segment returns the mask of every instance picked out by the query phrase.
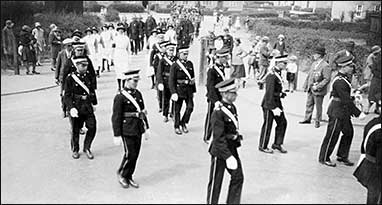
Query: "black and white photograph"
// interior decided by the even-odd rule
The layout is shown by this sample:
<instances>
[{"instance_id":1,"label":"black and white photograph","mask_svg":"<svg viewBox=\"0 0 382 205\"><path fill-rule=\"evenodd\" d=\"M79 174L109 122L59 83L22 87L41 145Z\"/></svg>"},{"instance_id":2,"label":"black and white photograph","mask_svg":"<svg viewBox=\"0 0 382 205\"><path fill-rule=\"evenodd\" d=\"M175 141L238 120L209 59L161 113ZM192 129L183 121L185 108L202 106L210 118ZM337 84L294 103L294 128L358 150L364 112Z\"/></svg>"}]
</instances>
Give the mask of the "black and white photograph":
<instances>
[{"instance_id":1,"label":"black and white photograph","mask_svg":"<svg viewBox=\"0 0 382 205\"><path fill-rule=\"evenodd\" d=\"M355 204L382 204L381 53L381 1L1 1L1 204Z\"/></svg>"}]
</instances>

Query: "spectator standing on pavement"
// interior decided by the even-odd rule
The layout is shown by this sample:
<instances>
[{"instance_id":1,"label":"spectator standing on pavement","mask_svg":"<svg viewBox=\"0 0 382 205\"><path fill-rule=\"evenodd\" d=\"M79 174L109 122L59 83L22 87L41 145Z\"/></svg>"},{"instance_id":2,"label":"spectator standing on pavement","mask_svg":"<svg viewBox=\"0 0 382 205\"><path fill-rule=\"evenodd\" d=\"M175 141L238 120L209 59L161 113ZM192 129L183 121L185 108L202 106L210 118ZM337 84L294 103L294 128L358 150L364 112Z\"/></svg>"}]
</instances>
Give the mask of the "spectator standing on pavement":
<instances>
[{"instance_id":1,"label":"spectator standing on pavement","mask_svg":"<svg viewBox=\"0 0 382 205\"><path fill-rule=\"evenodd\" d=\"M8 67L9 68L13 67L16 62L14 62L14 56L17 52L16 53L17 48L16 39L13 30L14 23L10 20L6 20L5 26L2 31L2 47L5 58L7 68Z\"/></svg>"},{"instance_id":2,"label":"spectator standing on pavement","mask_svg":"<svg viewBox=\"0 0 382 205\"><path fill-rule=\"evenodd\" d=\"M46 43L44 35L45 34L43 29L42 28L41 24L38 22L35 23L35 27L32 31L32 34L37 41L36 52L37 61L36 65L39 66L41 66L41 59L45 49L46 45Z\"/></svg>"},{"instance_id":3,"label":"spectator standing on pavement","mask_svg":"<svg viewBox=\"0 0 382 205\"><path fill-rule=\"evenodd\" d=\"M276 149L283 153L287 153L287 150L283 146L284 139L287 126L287 121L285 117L284 110L282 105L281 98L283 98L287 95L282 91L282 87L283 81L281 77L281 70L285 68L285 62L276 60L276 65L272 68L272 72L268 74L265 80L266 88L264 96L261 104L263 112L264 121L262 126L259 144L259 150L266 153L272 154L274 152L268 148L268 144L271 132L272 126L274 120L276 121L277 125L275 129L275 139L272 145L272 149Z\"/></svg>"},{"instance_id":4,"label":"spectator standing on pavement","mask_svg":"<svg viewBox=\"0 0 382 205\"><path fill-rule=\"evenodd\" d=\"M240 83L242 80L243 88L245 87L245 80L246 74L244 65L243 58L247 56L249 54L240 46L241 42L240 38L235 38L234 41L234 46L232 52L232 59L231 64L233 68L233 72L231 75L232 78L235 78L239 80Z\"/></svg>"},{"instance_id":5,"label":"spectator standing on pavement","mask_svg":"<svg viewBox=\"0 0 382 205\"><path fill-rule=\"evenodd\" d=\"M57 57L57 63L55 72L55 76L56 84L60 85L60 93L62 106L63 114L63 118L67 117L67 111L66 107L64 103L64 96L63 98L64 92L64 85L65 87L64 81L64 77L66 78L68 76L64 76L64 72L64 68L67 63L67 61L71 58L72 52L73 47L72 46L73 40L70 38L68 38L63 41L64 50L60 51Z\"/></svg>"},{"instance_id":6,"label":"spectator standing on pavement","mask_svg":"<svg viewBox=\"0 0 382 205\"><path fill-rule=\"evenodd\" d=\"M103 72L106 68L109 72L110 71L111 55L113 41L113 37L108 29L109 25L105 24L102 28L102 31L100 35L102 40L104 44L104 46L102 50L102 65L101 72Z\"/></svg>"},{"instance_id":7,"label":"spectator standing on pavement","mask_svg":"<svg viewBox=\"0 0 382 205\"><path fill-rule=\"evenodd\" d=\"M130 24L130 28L129 35L131 50L132 55L137 55L138 51L139 51L140 41L139 42L140 36L140 24L138 21L136 15L135 17L134 15L133 20Z\"/></svg>"},{"instance_id":8,"label":"spectator standing on pavement","mask_svg":"<svg viewBox=\"0 0 382 205\"><path fill-rule=\"evenodd\" d=\"M36 45L37 41L33 36L31 32L31 28L29 26L25 25L24 24L20 33L19 48L19 52L23 64L26 68L26 74L28 75L35 74L39 74L41 73L35 71L36 65L35 45ZM32 66L32 73L30 73L30 66Z\"/></svg>"},{"instance_id":9,"label":"spectator standing on pavement","mask_svg":"<svg viewBox=\"0 0 382 205\"><path fill-rule=\"evenodd\" d=\"M344 163L347 166L351 166L355 165L348 158L354 132L351 117L355 116L363 119L365 115L355 106L353 98L351 96L351 87L350 76L354 71L353 56L344 56L336 60L336 65L340 66L338 73L334 79L332 85L332 90L330 94L331 100L327 113L329 117L329 121L326 134L321 145L319 156L319 162L328 166L334 167L337 165L329 159L337 143L340 133L344 133L342 134L337 154L337 161Z\"/></svg>"},{"instance_id":10,"label":"spectator standing on pavement","mask_svg":"<svg viewBox=\"0 0 382 205\"><path fill-rule=\"evenodd\" d=\"M96 27L92 27L92 35L95 41L94 47L93 62L97 77L100 77L100 72L102 61L101 50L104 49L105 46L103 40L99 34L99 32L97 28Z\"/></svg>"},{"instance_id":11,"label":"spectator standing on pavement","mask_svg":"<svg viewBox=\"0 0 382 205\"><path fill-rule=\"evenodd\" d=\"M51 70L54 71L55 71L56 61L57 56L59 51L61 51L62 41L63 40L61 34L61 30L59 29L55 26L56 27L53 27L52 31L49 35L49 43L51 50L52 67Z\"/></svg>"},{"instance_id":12,"label":"spectator standing on pavement","mask_svg":"<svg viewBox=\"0 0 382 205\"><path fill-rule=\"evenodd\" d=\"M139 188L139 185L133 179L133 175L135 171L136 165L141 148L142 134L145 133L146 141L149 136L149 126L146 114L145 106L142 94L137 88L139 77L139 70L132 70L124 73L126 82L125 87L114 97L112 119L112 123L114 138L114 144L119 145L122 140L124 151L122 161L118 169L117 174L119 182L123 188L128 188L131 186L135 188Z\"/></svg>"},{"instance_id":13,"label":"spectator standing on pavement","mask_svg":"<svg viewBox=\"0 0 382 205\"><path fill-rule=\"evenodd\" d=\"M370 66L370 69L373 76L371 79L369 92L368 95L368 99L371 104L376 104L376 109L374 112L378 113L378 110L380 115L380 110L379 108L380 104L377 104L378 99L376 98L376 94L381 93L381 49L379 46L375 46L372 48L373 52L373 56L367 59L372 62L368 62L368 66Z\"/></svg>"},{"instance_id":14,"label":"spectator standing on pavement","mask_svg":"<svg viewBox=\"0 0 382 205\"><path fill-rule=\"evenodd\" d=\"M379 115L368 122L364 127L363 140L361 144L361 154L360 159L356 168L353 174L357 179L367 190L367 197L366 204L381 204L382 202L382 162L382 142L381 117L381 113ZM374 97L378 99L379 109L381 104L381 93L375 95Z\"/></svg>"},{"instance_id":15,"label":"spectator standing on pavement","mask_svg":"<svg viewBox=\"0 0 382 205\"><path fill-rule=\"evenodd\" d=\"M255 39L252 43L252 45L248 53L249 57L248 62L248 70L246 72L247 78L248 80L251 76L252 69L255 77L255 73L258 73L258 61L257 56L258 52L256 50L256 46L258 43L259 42Z\"/></svg>"},{"instance_id":16,"label":"spectator standing on pavement","mask_svg":"<svg viewBox=\"0 0 382 205\"><path fill-rule=\"evenodd\" d=\"M298 61L297 56L293 55L289 57L289 60L287 66L286 65L287 74L286 78L288 82L288 89L285 91L287 92L291 91L289 92L293 93L295 89L295 83L296 77L298 70L297 59Z\"/></svg>"},{"instance_id":17,"label":"spectator standing on pavement","mask_svg":"<svg viewBox=\"0 0 382 205\"><path fill-rule=\"evenodd\" d=\"M278 37L278 42L275 43L273 47L273 49L275 49L279 51L280 53L280 55L284 55L287 54L285 40L285 36L281 34Z\"/></svg>"},{"instance_id":18,"label":"spectator standing on pavement","mask_svg":"<svg viewBox=\"0 0 382 205\"><path fill-rule=\"evenodd\" d=\"M168 25L168 30L166 32L164 36L164 40L166 41L170 41L168 42L175 44L177 43L176 36L176 31L174 30L174 26L172 25Z\"/></svg>"},{"instance_id":19,"label":"spectator standing on pavement","mask_svg":"<svg viewBox=\"0 0 382 205\"><path fill-rule=\"evenodd\" d=\"M231 50L230 51L231 56L232 56L232 52L234 45L233 38L231 34L230 36L229 29L227 28L224 29L223 44L223 48Z\"/></svg>"},{"instance_id":20,"label":"spectator standing on pavement","mask_svg":"<svg viewBox=\"0 0 382 205\"><path fill-rule=\"evenodd\" d=\"M146 42L148 42L149 37L152 35L152 31L157 27L157 23L155 19L156 18L153 18L152 14L149 14L146 20L145 25L146 38Z\"/></svg>"},{"instance_id":21,"label":"spectator standing on pavement","mask_svg":"<svg viewBox=\"0 0 382 205\"><path fill-rule=\"evenodd\" d=\"M239 125L236 106L232 103L236 100L237 92L239 86L235 83L235 79L230 79L221 82L214 86L219 90L222 99L220 105L214 109L211 119L211 122L213 137L211 144L208 150L211 155L211 164L209 180L207 188L207 204L218 204L220 192L225 170L226 168L231 176L226 204L240 204L242 190L244 178L241 160L239 156L237 148L241 146L241 141L243 138L239 131Z\"/></svg>"},{"instance_id":22,"label":"spectator standing on pavement","mask_svg":"<svg viewBox=\"0 0 382 205\"><path fill-rule=\"evenodd\" d=\"M260 91L263 87L264 83L262 79L264 78L267 73L267 70L270 64L270 60L269 62L270 56L272 51L270 50L268 45L269 41L269 38L266 36L264 36L261 40L260 48L259 53L260 53L259 62L259 68L260 72L258 78L257 78Z\"/></svg>"},{"instance_id":23,"label":"spectator standing on pavement","mask_svg":"<svg viewBox=\"0 0 382 205\"><path fill-rule=\"evenodd\" d=\"M85 125L87 129L86 135L84 141L83 152L87 155L88 159L93 159L94 156L90 150L91 146L96 134L96 118L94 114L95 108L94 106L98 103L93 83L94 82L91 75L87 75L87 70L89 63L89 59L85 56L76 56L71 59L77 71L72 71L67 77L65 83L64 101L68 109L70 114L69 118L72 126L71 138L72 158L77 159L80 157L79 152L79 142L80 132L81 128Z\"/></svg>"},{"instance_id":24,"label":"spectator standing on pavement","mask_svg":"<svg viewBox=\"0 0 382 205\"><path fill-rule=\"evenodd\" d=\"M114 37L115 49L114 64L115 62L115 70L118 88L118 90L120 90L124 88L125 80L124 74L129 68L128 61L129 57L128 53L129 47L129 41L128 37L124 34L125 29L123 26L119 26L115 29L118 31L118 34Z\"/></svg>"},{"instance_id":25,"label":"spectator standing on pavement","mask_svg":"<svg viewBox=\"0 0 382 205\"><path fill-rule=\"evenodd\" d=\"M329 64L324 60L325 52L326 52L324 47L316 47L313 53L313 58L314 62L312 64L305 82L303 87L305 92L307 92L307 96L305 116L304 120L299 123L302 124L310 124L315 104L316 106L316 111L315 128L320 128L320 122L322 119L322 106L324 97L327 93L328 89L327 88L330 82L331 78L331 70Z\"/></svg>"},{"instance_id":26,"label":"spectator standing on pavement","mask_svg":"<svg viewBox=\"0 0 382 205\"><path fill-rule=\"evenodd\" d=\"M140 41L139 47L139 51L142 51L144 47L144 40L146 31L145 30L146 27L144 21L141 19L143 19L142 16L139 16L138 20L139 24L139 43Z\"/></svg>"}]
</instances>

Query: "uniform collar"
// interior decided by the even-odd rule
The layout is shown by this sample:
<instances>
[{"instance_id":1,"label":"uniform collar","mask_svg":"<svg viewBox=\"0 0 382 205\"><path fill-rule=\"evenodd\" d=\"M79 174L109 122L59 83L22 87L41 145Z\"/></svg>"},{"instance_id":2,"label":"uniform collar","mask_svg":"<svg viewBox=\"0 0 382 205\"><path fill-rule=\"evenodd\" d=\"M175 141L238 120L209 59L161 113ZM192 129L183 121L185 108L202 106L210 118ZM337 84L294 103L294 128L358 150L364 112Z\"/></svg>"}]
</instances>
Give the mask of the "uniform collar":
<instances>
[{"instance_id":1,"label":"uniform collar","mask_svg":"<svg viewBox=\"0 0 382 205\"><path fill-rule=\"evenodd\" d=\"M129 93L135 93L136 89L128 88L126 87L123 89Z\"/></svg>"}]
</instances>

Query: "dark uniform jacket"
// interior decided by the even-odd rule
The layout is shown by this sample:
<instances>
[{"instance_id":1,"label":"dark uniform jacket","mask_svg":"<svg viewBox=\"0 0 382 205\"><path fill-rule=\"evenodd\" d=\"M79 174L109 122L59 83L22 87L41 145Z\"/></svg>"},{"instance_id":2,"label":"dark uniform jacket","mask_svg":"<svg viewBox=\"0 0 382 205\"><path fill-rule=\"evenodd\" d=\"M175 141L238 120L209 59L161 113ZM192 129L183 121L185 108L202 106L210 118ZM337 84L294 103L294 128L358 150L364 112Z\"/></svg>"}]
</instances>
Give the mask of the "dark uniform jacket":
<instances>
[{"instance_id":1,"label":"dark uniform jacket","mask_svg":"<svg viewBox=\"0 0 382 205\"><path fill-rule=\"evenodd\" d=\"M196 91L196 87L195 83L191 83L191 79L188 78L186 74L177 63L175 63L170 67L170 72L169 85L171 93L172 94L176 93L180 97L184 98L191 97L193 93L197 92ZM186 61L186 62L179 60L180 61L181 61L184 66L188 71L191 77L194 81L195 82L195 75L193 65L191 61ZM180 82L178 81L185 81L184 83Z\"/></svg>"},{"instance_id":2,"label":"dark uniform jacket","mask_svg":"<svg viewBox=\"0 0 382 205\"><path fill-rule=\"evenodd\" d=\"M277 108L283 109L281 101L281 98L285 95L282 91L282 84L281 80L277 77L275 73L270 73L266 78L265 80L266 84L266 88L264 96L262 102L261 106L265 109L267 109L271 110Z\"/></svg>"},{"instance_id":3,"label":"dark uniform jacket","mask_svg":"<svg viewBox=\"0 0 382 205\"><path fill-rule=\"evenodd\" d=\"M165 87L167 87L169 86L169 82L170 71L171 65L163 58L161 59L160 59L158 64L157 79L158 84L164 84ZM167 57L172 63L173 64L175 63L176 57L174 56L172 57Z\"/></svg>"},{"instance_id":4,"label":"dark uniform jacket","mask_svg":"<svg viewBox=\"0 0 382 205\"><path fill-rule=\"evenodd\" d=\"M209 151L211 155L212 155L225 160L233 155L237 155L237 147L241 147L240 141L241 137L237 137L234 141L235 136L237 136L238 132L236 127L234 123L228 115L227 115L219 108L215 108L212 114L211 121L213 137ZM229 104L223 101L222 102L223 106L225 106L235 117L238 121L236 108L233 104Z\"/></svg>"},{"instance_id":5,"label":"dark uniform jacket","mask_svg":"<svg viewBox=\"0 0 382 205\"><path fill-rule=\"evenodd\" d=\"M120 92L115 96L113 105L112 124L114 136L135 136L143 134L145 131L145 127L149 128L147 121L146 115L142 114L142 113L137 116L131 117L132 116L127 117L123 114L126 113L138 112L137 108ZM145 107L142 95L137 89L132 89L124 88L136 101L142 111L146 108Z\"/></svg>"},{"instance_id":6,"label":"dark uniform jacket","mask_svg":"<svg viewBox=\"0 0 382 205\"><path fill-rule=\"evenodd\" d=\"M91 86L92 84L93 88L93 89L97 89L97 87L96 74L92 63L88 56L85 57L88 59L88 67L86 72L88 73L92 80ZM63 74L64 77L63 82L65 85L65 81L68 75L69 74L76 71L77 69L74 65L72 60L70 59L68 59L67 62L64 67Z\"/></svg>"},{"instance_id":7,"label":"dark uniform jacket","mask_svg":"<svg viewBox=\"0 0 382 205\"><path fill-rule=\"evenodd\" d=\"M207 95L207 101L214 103L217 101L220 101L222 98L220 93L216 87L215 89L215 85L220 82L224 80L224 76L222 76L216 71L214 67L221 70L224 75L224 65L216 64L214 66L207 71L207 82L206 86L207 88L207 92L206 97Z\"/></svg>"},{"instance_id":8,"label":"dark uniform jacket","mask_svg":"<svg viewBox=\"0 0 382 205\"><path fill-rule=\"evenodd\" d=\"M352 117L350 116L354 116L358 117L359 116L361 112L355 105L353 101L355 100L350 96L351 92L351 84L346 75L339 72L333 82L332 86L332 90L330 96L334 98L329 105L327 113L330 117L333 117L342 119L346 119Z\"/></svg>"},{"instance_id":9,"label":"dark uniform jacket","mask_svg":"<svg viewBox=\"0 0 382 205\"><path fill-rule=\"evenodd\" d=\"M151 61L150 59L150 61L153 67L154 67L154 72L156 76L157 74L159 63L159 61L164 57L162 56L166 55L158 50L154 51L154 48L150 56Z\"/></svg>"},{"instance_id":10,"label":"dark uniform jacket","mask_svg":"<svg viewBox=\"0 0 382 205\"><path fill-rule=\"evenodd\" d=\"M94 111L92 105L97 105L97 99L92 80L92 76L87 72L81 74L76 71L68 75L65 82L65 86L64 99L65 104L69 110L72 108L76 108L78 111L78 115L85 115L92 114ZM86 86L89 90L90 93L88 93L75 81L71 75L76 75Z\"/></svg>"},{"instance_id":11,"label":"dark uniform jacket","mask_svg":"<svg viewBox=\"0 0 382 205\"><path fill-rule=\"evenodd\" d=\"M136 20L135 20L131 22L129 28L129 38L132 39L138 39L140 34L141 33L143 33L140 30L140 23Z\"/></svg>"}]
</instances>

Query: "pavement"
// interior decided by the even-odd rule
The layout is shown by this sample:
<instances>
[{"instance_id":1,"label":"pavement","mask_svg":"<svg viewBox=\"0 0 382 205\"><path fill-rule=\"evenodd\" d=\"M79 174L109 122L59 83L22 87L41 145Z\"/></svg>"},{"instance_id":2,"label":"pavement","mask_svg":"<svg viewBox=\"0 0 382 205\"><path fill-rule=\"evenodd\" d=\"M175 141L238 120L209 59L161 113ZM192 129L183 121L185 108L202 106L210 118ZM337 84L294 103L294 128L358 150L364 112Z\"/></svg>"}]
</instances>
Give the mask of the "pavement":
<instances>
[{"instance_id":1,"label":"pavement","mask_svg":"<svg viewBox=\"0 0 382 205\"><path fill-rule=\"evenodd\" d=\"M172 121L164 124L158 110L155 90L150 89L151 85L150 79L145 77L148 60L147 52L143 51L137 56L132 56L129 66L142 68L142 78L138 87L142 93L146 105L152 135L149 140L143 142L134 178L141 185L139 189L122 189L117 181L116 171L123 154L122 147L113 145L112 138L111 115L113 99L117 90L114 72L103 72L98 80L97 98L99 103L96 107L97 133L91 149L96 159L88 160L82 152L79 160L71 159L69 120L61 117L59 87L27 93L1 96L1 203L167 203L171 204L192 203L205 203L210 164L210 156L207 150L207 146L202 140L204 121L207 109L205 94L207 89L202 85L198 86L194 101L195 107L189 126L190 133L179 136L174 133ZM241 203L262 203L266 204L283 203L349 203L354 204L365 203L366 191L352 175L356 167L348 167L340 164L335 168L324 166L318 163L317 158L322 139L326 130L325 122L319 129L312 125L301 125L297 122L302 119L305 106L305 94L301 92L290 93L284 101L288 126L284 145L289 154L276 153L271 155L257 151L260 130L263 122L260 104L264 91L258 90L254 81L249 81L246 88L240 90L236 105L244 141L239 149L244 171L244 183ZM44 86L50 86L54 84L53 72L43 66L40 70L42 75L24 76L1 75L2 84L2 93L23 91ZM358 161L363 130L363 126L355 126L353 141L349 157L351 161ZM201 46L196 41L190 51L190 58L197 66ZM225 202L229 180L229 174L225 173L220 200L220 204ZM204 32L208 26L209 19L205 17ZM335 151L331 157L335 162ZM274 133L272 133L270 143L272 143ZM195 65L197 74L200 68Z\"/></svg>"}]
</instances>

